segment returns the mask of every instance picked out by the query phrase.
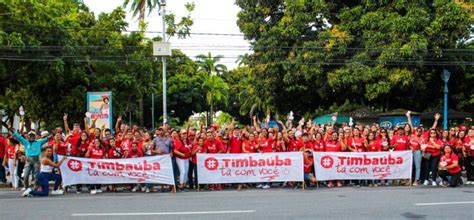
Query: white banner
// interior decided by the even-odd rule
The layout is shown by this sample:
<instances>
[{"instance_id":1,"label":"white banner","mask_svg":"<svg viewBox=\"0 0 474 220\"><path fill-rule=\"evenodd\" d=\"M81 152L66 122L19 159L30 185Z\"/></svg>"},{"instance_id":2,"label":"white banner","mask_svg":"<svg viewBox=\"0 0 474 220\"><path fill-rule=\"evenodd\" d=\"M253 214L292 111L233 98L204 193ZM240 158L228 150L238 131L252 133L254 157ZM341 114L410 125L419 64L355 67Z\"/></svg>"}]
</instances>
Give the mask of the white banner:
<instances>
[{"instance_id":1,"label":"white banner","mask_svg":"<svg viewBox=\"0 0 474 220\"><path fill-rule=\"evenodd\" d=\"M170 155L164 155L160 156L146 157L123 159L95 159L72 157L68 157L62 164L60 168L64 185L85 184L109 184L132 183L153 183L174 185L173 169Z\"/></svg>"},{"instance_id":2,"label":"white banner","mask_svg":"<svg viewBox=\"0 0 474 220\"><path fill-rule=\"evenodd\" d=\"M411 179L413 158L411 151L395 151L391 152L369 152L365 153L351 152L313 152L315 162L314 162L316 177L319 180L339 180L362 179L368 180L383 179Z\"/></svg>"},{"instance_id":3,"label":"white banner","mask_svg":"<svg viewBox=\"0 0 474 220\"><path fill-rule=\"evenodd\" d=\"M303 181L303 154L300 152L289 152L287 153L263 153L241 154L197 154L197 160L198 180L200 184L225 183L245 183L268 182Z\"/></svg>"}]
</instances>

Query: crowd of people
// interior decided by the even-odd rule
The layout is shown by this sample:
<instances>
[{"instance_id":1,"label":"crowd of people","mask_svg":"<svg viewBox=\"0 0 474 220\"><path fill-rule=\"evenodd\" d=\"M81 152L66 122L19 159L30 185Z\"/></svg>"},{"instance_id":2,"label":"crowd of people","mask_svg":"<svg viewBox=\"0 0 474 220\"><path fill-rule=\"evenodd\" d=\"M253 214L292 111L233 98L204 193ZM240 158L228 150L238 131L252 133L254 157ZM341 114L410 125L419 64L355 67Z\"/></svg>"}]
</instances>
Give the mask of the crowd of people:
<instances>
[{"instance_id":1,"label":"crowd of people","mask_svg":"<svg viewBox=\"0 0 474 220\"><path fill-rule=\"evenodd\" d=\"M19 130L14 130L10 124L8 126L10 133L6 138L0 136L0 154L3 159L3 165L11 177L12 190L21 190L23 196L47 196L49 192L49 181L55 181L54 189L50 194L62 194L66 191L82 192L84 186L62 187L59 167L67 156L102 159L132 158L171 154L176 176L175 180L178 191L193 189L221 190L225 187L240 190L244 187L253 187L267 189L273 187L271 183L257 184L198 185L196 153L230 153L237 154L279 152L296 152L300 151L304 153L304 179L310 187L313 183L330 188L350 185L354 186L407 185L456 186L474 184L474 127L457 126L446 130L438 129L439 114L435 114L434 123L430 128L412 127L411 116L407 112L408 123L389 129L383 128L376 124L350 126L346 124L336 125L332 123L325 125L319 125L303 119L296 123L278 121L277 125L268 127L270 116L266 117L263 123L254 117L251 125L241 126L232 123L228 126L222 127L214 125L208 127L173 129L166 124L152 131L136 126L128 127L119 115L114 131L106 127L97 128L93 120L89 125L85 119L83 130L77 122L70 129L67 114L63 115L64 128L59 127L50 132L25 131L22 118ZM409 180L377 181L318 181L313 166L312 151L345 152L406 151L410 149L413 153L413 179ZM146 183L142 185L86 185L92 195L104 191L115 192L120 186L123 190L150 192L154 190L154 185ZM279 187L298 187L297 183L273 183ZM0 181L5 181L5 169L0 169ZM461 177L462 170L466 171L466 182ZM59 161L57 155L64 155Z\"/></svg>"}]
</instances>

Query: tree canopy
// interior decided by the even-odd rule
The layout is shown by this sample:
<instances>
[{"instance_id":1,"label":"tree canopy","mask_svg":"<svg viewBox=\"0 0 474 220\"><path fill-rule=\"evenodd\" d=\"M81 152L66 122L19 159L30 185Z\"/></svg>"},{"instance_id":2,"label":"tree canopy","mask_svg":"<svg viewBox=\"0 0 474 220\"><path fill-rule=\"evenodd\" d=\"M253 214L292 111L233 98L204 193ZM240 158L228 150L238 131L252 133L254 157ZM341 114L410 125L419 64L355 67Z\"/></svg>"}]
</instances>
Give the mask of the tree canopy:
<instances>
[{"instance_id":1,"label":"tree canopy","mask_svg":"<svg viewBox=\"0 0 474 220\"><path fill-rule=\"evenodd\" d=\"M450 105L459 110L474 110L472 99L474 85L471 79L474 63L472 46L466 41L472 33L473 21L465 9L450 1L407 1L403 0L387 1L376 0L344 1L323 1L319 0L301 1L280 0L270 1L235 0L240 9L237 22L246 39L249 40L254 51L244 59L243 63L247 65L253 79L249 90L242 100L244 113L264 103L282 112L293 110L296 114L319 113L334 106L348 107L344 103L349 103L352 108L362 105L378 110L405 108L420 111L441 106L444 85L440 76L444 68L453 73L450 82Z\"/></svg>"}]
</instances>

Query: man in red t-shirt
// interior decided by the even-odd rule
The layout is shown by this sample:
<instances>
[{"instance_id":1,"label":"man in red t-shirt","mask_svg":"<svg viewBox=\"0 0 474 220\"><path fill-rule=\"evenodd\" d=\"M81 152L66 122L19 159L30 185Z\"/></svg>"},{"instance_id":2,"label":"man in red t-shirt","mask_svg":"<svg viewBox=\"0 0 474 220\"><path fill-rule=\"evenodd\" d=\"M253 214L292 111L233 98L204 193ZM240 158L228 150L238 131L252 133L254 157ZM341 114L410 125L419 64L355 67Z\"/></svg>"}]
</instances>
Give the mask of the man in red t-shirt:
<instances>
[{"instance_id":1,"label":"man in red t-shirt","mask_svg":"<svg viewBox=\"0 0 474 220\"><path fill-rule=\"evenodd\" d=\"M208 131L207 134L207 139L204 143L204 147L206 152L211 154L214 153L223 153L225 152L224 145L219 140L215 139L212 133L212 131ZM214 191L215 187L214 183L210 185L210 190L213 191ZM218 183L217 188L220 192L222 189L222 185Z\"/></svg>"},{"instance_id":2,"label":"man in red t-shirt","mask_svg":"<svg viewBox=\"0 0 474 220\"><path fill-rule=\"evenodd\" d=\"M391 145L395 146L394 147L394 151L403 151L408 150L409 138L404 133L404 129L403 127L399 127L397 132L398 133L394 135L391 140Z\"/></svg>"},{"instance_id":3,"label":"man in red t-shirt","mask_svg":"<svg viewBox=\"0 0 474 220\"><path fill-rule=\"evenodd\" d=\"M242 149L242 145L241 132L239 127L237 125L232 132L231 130L231 134L229 134L229 144L228 153L241 153Z\"/></svg>"}]
</instances>

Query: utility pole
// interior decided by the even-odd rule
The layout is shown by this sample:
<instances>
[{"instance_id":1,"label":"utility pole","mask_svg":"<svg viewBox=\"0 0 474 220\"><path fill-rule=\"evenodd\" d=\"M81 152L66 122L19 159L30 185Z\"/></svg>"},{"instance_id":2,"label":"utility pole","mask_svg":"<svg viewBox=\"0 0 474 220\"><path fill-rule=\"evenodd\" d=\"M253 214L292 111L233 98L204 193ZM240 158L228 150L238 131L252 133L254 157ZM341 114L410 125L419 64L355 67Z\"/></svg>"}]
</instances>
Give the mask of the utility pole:
<instances>
[{"instance_id":1,"label":"utility pole","mask_svg":"<svg viewBox=\"0 0 474 220\"><path fill-rule=\"evenodd\" d=\"M164 55L162 58L162 70L163 98L163 124L167 123L168 122L167 105L167 86L166 67L166 58ZM162 10L162 20L163 30L162 32L163 42L166 42L166 29L165 18L166 12L165 8L166 4L166 0L161 0L160 7Z\"/></svg>"}]
</instances>

